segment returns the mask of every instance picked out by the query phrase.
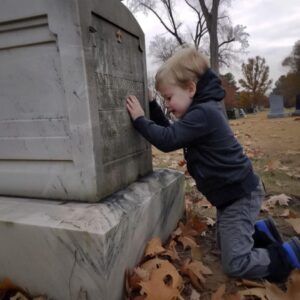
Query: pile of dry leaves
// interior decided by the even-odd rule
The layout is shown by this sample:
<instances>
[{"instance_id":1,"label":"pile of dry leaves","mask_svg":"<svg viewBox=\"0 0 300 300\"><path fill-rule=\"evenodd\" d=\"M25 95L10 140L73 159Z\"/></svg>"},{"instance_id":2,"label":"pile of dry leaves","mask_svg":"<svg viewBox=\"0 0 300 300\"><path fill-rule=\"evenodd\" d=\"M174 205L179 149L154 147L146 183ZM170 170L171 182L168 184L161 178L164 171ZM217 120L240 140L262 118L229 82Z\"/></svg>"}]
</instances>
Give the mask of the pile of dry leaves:
<instances>
[{"instance_id":1,"label":"pile of dry leaves","mask_svg":"<svg viewBox=\"0 0 300 300\"><path fill-rule=\"evenodd\" d=\"M215 224L212 219L207 217L201 217L192 214L189 208L185 224L180 222L178 227L172 234L168 242L163 247L160 239L156 238L152 239L148 244L145 250L145 254L139 266L132 270L128 270L126 274L126 300L196 300L203 299L201 295L205 289L206 279L213 274L209 266L203 264L202 259L202 251L200 247L197 243L197 236L206 234L206 231ZM286 286L278 286L265 281L256 282L247 280L235 280L235 288L230 287L227 293L225 284L215 288L215 292L211 294L210 299L213 300L300 300L300 271L295 270L289 278ZM272 215L275 207L281 207L285 210L283 216L295 229L299 234L300 226L300 219L290 213L287 207L290 198L284 194L271 197L263 204L262 210ZM201 207L205 206L205 200L200 200ZM188 199L187 203L190 207L190 202ZM209 204L206 208L210 209Z\"/></svg>"},{"instance_id":2,"label":"pile of dry leaves","mask_svg":"<svg viewBox=\"0 0 300 300\"><path fill-rule=\"evenodd\" d=\"M128 271L126 277L126 287L127 299L132 299L136 300L145 299L161 300L182 299L181 294L192 294L187 289L187 283L191 283L194 295L199 293L196 291L201 291L205 281L205 277L212 274L211 270L201 262L201 251L194 237L206 231L208 225L206 221L194 216L193 218L189 218L185 225L180 221L178 228L172 233L172 237L168 243L163 247L161 243L160 239L156 238L151 240L148 244L145 251L145 255L140 265L132 271ZM184 257L187 249L191 250L191 255ZM178 248L183 251L177 251Z\"/></svg>"}]
</instances>

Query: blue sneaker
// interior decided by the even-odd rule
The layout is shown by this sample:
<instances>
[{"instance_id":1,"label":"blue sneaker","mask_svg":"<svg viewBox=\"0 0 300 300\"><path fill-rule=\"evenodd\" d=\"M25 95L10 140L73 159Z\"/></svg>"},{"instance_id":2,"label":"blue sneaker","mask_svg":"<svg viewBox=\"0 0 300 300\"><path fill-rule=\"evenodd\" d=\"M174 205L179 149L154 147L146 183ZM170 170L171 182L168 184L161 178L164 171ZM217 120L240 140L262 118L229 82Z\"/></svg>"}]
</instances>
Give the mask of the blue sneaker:
<instances>
[{"instance_id":1,"label":"blue sneaker","mask_svg":"<svg viewBox=\"0 0 300 300\"><path fill-rule=\"evenodd\" d=\"M293 268L300 269L300 239L297 237L293 237L288 241L282 244L283 249L284 249Z\"/></svg>"},{"instance_id":2,"label":"blue sneaker","mask_svg":"<svg viewBox=\"0 0 300 300\"><path fill-rule=\"evenodd\" d=\"M296 268L300 268L300 241L298 237L293 237L292 239L282 244L276 243L272 243L265 249L268 251L270 259L270 264L268 268L269 270L269 274L266 278L267 280L275 282L282 282L286 281L288 277L292 270Z\"/></svg>"},{"instance_id":3,"label":"blue sneaker","mask_svg":"<svg viewBox=\"0 0 300 300\"><path fill-rule=\"evenodd\" d=\"M256 222L255 227L255 232L253 235L254 243L254 247L257 248L265 248L269 246L270 244L275 243L282 244L283 242L282 238L279 232L276 227L276 225L274 221L270 216L266 219L260 220Z\"/></svg>"}]
</instances>

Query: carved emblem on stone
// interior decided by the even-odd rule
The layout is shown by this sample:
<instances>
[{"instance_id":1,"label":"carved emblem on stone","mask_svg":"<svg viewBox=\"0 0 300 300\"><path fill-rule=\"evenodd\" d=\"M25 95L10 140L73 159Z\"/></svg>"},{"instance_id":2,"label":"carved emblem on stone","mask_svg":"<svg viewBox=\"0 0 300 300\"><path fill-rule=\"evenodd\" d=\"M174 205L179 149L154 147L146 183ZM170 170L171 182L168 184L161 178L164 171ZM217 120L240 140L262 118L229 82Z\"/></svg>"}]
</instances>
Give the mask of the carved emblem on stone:
<instances>
[{"instance_id":1,"label":"carved emblem on stone","mask_svg":"<svg viewBox=\"0 0 300 300\"><path fill-rule=\"evenodd\" d=\"M122 43L122 38L123 36L121 31L119 29L116 33L116 35L118 43Z\"/></svg>"}]
</instances>

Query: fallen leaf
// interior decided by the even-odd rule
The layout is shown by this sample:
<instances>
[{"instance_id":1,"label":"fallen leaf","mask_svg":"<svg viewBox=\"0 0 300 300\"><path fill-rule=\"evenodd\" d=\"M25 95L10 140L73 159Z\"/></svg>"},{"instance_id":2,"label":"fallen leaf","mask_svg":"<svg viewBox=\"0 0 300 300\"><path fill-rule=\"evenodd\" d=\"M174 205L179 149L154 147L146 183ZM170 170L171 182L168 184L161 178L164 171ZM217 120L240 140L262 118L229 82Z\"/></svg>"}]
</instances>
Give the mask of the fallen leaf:
<instances>
[{"instance_id":1,"label":"fallen leaf","mask_svg":"<svg viewBox=\"0 0 300 300\"><path fill-rule=\"evenodd\" d=\"M173 261L177 260L179 261L180 259L176 250L176 241L172 240L171 240L169 244L166 246L167 250L163 253L162 254L170 257Z\"/></svg>"},{"instance_id":2,"label":"fallen leaf","mask_svg":"<svg viewBox=\"0 0 300 300\"><path fill-rule=\"evenodd\" d=\"M265 202L266 206L270 208L274 208L276 204L280 205L281 206L288 206L288 202L289 202L291 198L288 196L284 194L279 194L281 195L276 195L272 196L268 199Z\"/></svg>"},{"instance_id":3,"label":"fallen leaf","mask_svg":"<svg viewBox=\"0 0 300 300\"><path fill-rule=\"evenodd\" d=\"M292 226L298 235L299 233L300 235L300 218L295 218L293 219L286 219L287 222L292 225Z\"/></svg>"},{"instance_id":4,"label":"fallen leaf","mask_svg":"<svg viewBox=\"0 0 300 300\"><path fill-rule=\"evenodd\" d=\"M190 300L199 300L200 299L200 295L197 290L193 289L192 288L192 292L190 296Z\"/></svg>"},{"instance_id":5,"label":"fallen leaf","mask_svg":"<svg viewBox=\"0 0 300 300\"><path fill-rule=\"evenodd\" d=\"M29 298L25 297L22 293L18 292L15 296L11 297L10 296L10 300L29 300Z\"/></svg>"},{"instance_id":6,"label":"fallen leaf","mask_svg":"<svg viewBox=\"0 0 300 300\"><path fill-rule=\"evenodd\" d=\"M300 151L288 150L286 153L286 155L296 155L300 154Z\"/></svg>"},{"instance_id":7,"label":"fallen leaf","mask_svg":"<svg viewBox=\"0 0 300 300\"><path fill-rule=\"evenodd\" d=\"M191 248L191 255L193 260L198 260L200 261L202 259L203 255L202 251L198 245L197 247L195 247Z\"/></svg>"},{"instance_id":8,"label":"fallen leaf","mask_svg":"<svg viewBox=\"0 0 300 300\"><path fill-rule=\"evenodd\" d=\"M127 293L128 296L132 291L136 289L140 289L140 285L139 285L142 280L145 281L149 280L150 275L148 271L140 268L135 268L133 271L127 270L125 276L126 276L125 281L125 285Z\"/></svg>"},{"instance_id":9,"label":"fallen leaf","mask_svg":"<svg viewBox=\"0 0 300 300\"><path fill-rule=\"evenodd\" d=\"M183 167L186 163L186 161L185 160L181 160L179 161L178 162L178 166Z\"/></svg>"},{"instance_id":10,"label":"fallen leaf","mask_svg":"<svg viewBox=\"0 0 300 300\"><path fill-rule=\"evenodd\" d=\"M264 288L256 287L258 288L253 288L245 290L239 291L239 294L242 296L255 296L262 300L267 300L266 295L266 289Z\"/></svg>"},{"instance_id":11,"label":"fallen leaf","mask_svg":"<svg viewBox=\"0 0 300 300\"><path fill-rule=\"evenodd\" d=\"M290 210L288 209L286 209L278 216L283 217L289 217L290 215Z\"/></svg>"},{"instance_id":12,"label":"fallen leaf","mask_svg":"<svg viewBox=\"0 0 300 300\"><path fill-rule=\"evenodd\" d=\"M197 291L202 292L203 290L203 286L201 282L193 272L189 270L188 269L185 275L187 275L190 280L191 283L194 289L195 288ZM204 278L203 280L205 280Z\"/></svg>"},{"instance_id":13,"label":"fallen leaf","mask_svg":"<svg viewBox=\"0 0 300 300\"><path fill-rule=\"evenodd\" d=\"M211 300L224 300L223 295L224 297L226 287L225 284L222 284L213 295L212 294Z\"/></svg>"},{"instance_id":14,"label":"fallen leaf","mask_svg":"<svg viewBox=\"0 0 300 300\"><path fill-rule=\"evenodd\" d=\"M267 299L276 300L291 300L293 299L288 299L286 294L280 289L275 285L268 282L265 284L266 288L266 295ZM295 298L294 300L296 300Z\"/></svg>"},{"instance_id":15,"label":"fallen leaf","mask_svg":"<svg viewBox=\"0 0 300 300\"><path fill-rule=\"evenodd\" d=\"M158 268L153 270L150 276L150 280L145 282L141 282L140 285L142 288L141 293L147 295L146 300L175 300L180 296L180 292L182 288L182 279L173 265L167 261L162 261ZM167 279L170 278L170 280Z\"/></svg>"},{"instance_id":16,"label":"fallen leaf","mask_svg":"<svg viewBox=\"0 0 300 300\"><path fill-rule=\"evenodd\" d=\"M283 165L281 166L277 169L284 171L288 171L289 169L289 167Z\"/></svg>"},{"instance_id":17,"label":"fallen leaf","mask_svg":"<svg viewBox=\"0 0 300 300\"><path fill-rule=\"evenodd\" d=\"M196 215L186 221L188 222L186 224L187 229L189 227L195 230L197 233L196 235L200 234L205 231L207 230L207 225L205 220L201 220L199 216Z\"/></svg>"},{"instance_id":18,"label":"fallen leaf","mask_svg":"<svg viewBox=\"0 0 300 300\"><path fill-rule=\"evenodd\" d=\"M191 261L193 262L189 263L188 267L192 269L192 270L196 275L200 273L204 274L205 275L211 275L213 274L210 268L204 265L202 262L198 261Z\"/></svg>"},{"instance_id":19,"label":"fallen leaf","mask_svg":"<svg viewBox=\"0 0 300 300\"><path fill-rule=\"evenodd\" d=\"M277 180L276 179L275 184L280 187L286 186L286 185L281 183L281 182Z\"/></svg>"},{"instance_id":20,"label":"fallen leaf","mask_svg":"<svg viewBox=\"0 0 300 300\"><path fill-rule=\"evenodd\" d=\"M212 218L208 217L207 218L207 222L206 220L207 225L212 227L212 225L213 227L215 223L216 223Z\"/></svg>"},{"instance_id":21,"label":"fallen leaf","mask_svg":"<svg viewBox=\"0 0 300 300\"><path fill-rule=\"evenodd\" d=\"M180 227L179 225L176 229L176 231L175 229L171 235L174 239L175 238L181 235L182 235L182 229Z\"/></svg>"},{"instance_id":22,"label":"fallen leaf","mask_svg":"<svg viewBox=\"0 0 300 300\"><path fill-rule=\"evenodd\" d=\"M225 295L225 284L224 284L220 286L216 292L212 295L211 300L244 300L244 297L237 292L238 293L233 294L229 294Z\"/></svg>"},{"instance_id":23,"label":"fallen leaf","mask_svg":"<svg viewBox=\"0 0 300 300\"><path fill-rule=\"evenodd\" d=\"M280 161L278 160L272 160L268 162L264 170L265 172L277 170L280 166Z\"/></svg>"},{"instance_id":24,"label":"fallen leaf","mask_svg":"<svg viewBox=\"0 0 300 300\"><path fill-rule=\"evenodd\" d=\"M275 285L268 282L265 283L266 289L266 293L267 299L276 300L296 300L300 299L300 271L298 270L293 270L288 279L287 284L287 291L285 292L283 291Z\"/></svg>"},{"instance_id":25,"label":"fallen leaf","mask_svg":"<svg viewBox=\"0 0 300 300\"><path fill-rule=\"evenodd\" d=\"M145 256L155 256L165 251L166 249L162 247L162 244L160 238L154 238L148 242L145 252Z\"/></svg>"},{"instance_id":26,"label":"fallen leaf","mask_svg":"<svg viewBox=\"0 0 300 300\"><path fill-rule=\"evenodd\" d=\"M192 282L193 276L195 276L203 285L205 282L204 274L205 275L211 275L213 274L212 271L201 262L199 261L192 261L191 263L189 259L187 259L180 269L180 272L189 276ZM199 290L199 287L198 286L194 287L198 290Z\"/></svg>"},{"instance_id":27,"label":"fallen leaf","mask_svg":"<svg viewBox=\"0 0 300 300\"><path fill-rule=\"evenodd\" d=\"M152 271L160 267L161 264L165 262L165 260L158 258L154 258L152 259L151 259L142 264L140 267L141 268L147 271L151 274Z\"/></svg>"},{"instance_id":28,"label":"fallen leaf","mask_svg":"<svg viewBox=\"0 0 300 300\"><path fill-rule=\"evenodd\" d=\"M288 279L287 286L287 294L289 298L289 299L293 300L300 299L300 271L298 270L293 270Z\"/></svg>"},{"instance_id":29,"label":"fallen leaf","mask_svg":"<svg viewBox=\"0 0 300 300\"><path fill-rule=\"evenodd\" d=\"M139 277L140 281L142 280L143 281L148 281L150 277L150 273L146 270L139 267L138 267L134 269L135 274Z\"/></svg>"},{"instance_id":30,"label":"fallen leaf","mask_svg":"<svg viewBox=\"0 0 300 300\"><path fill-rule=\"evenodd\" d=\"M185 250L189 248L197 247L197 243L195 241L192 237L182 236L183 237L179 237L178 240L183 245L184 249Z\"/></svg>"},{"instance_id":31,"label":"fallen leaf","mask_svg":"<svg viewBox=\"0 0 300 300\"><path fill-rule=\"evenodd\" d=\"M191 219L188 224L184 225L181 221L179 224L180 230L181 228L181 235L184 236L189 236L193 237L198 235L198 234L197 230L193 228L193 225L194 223Z\"/></svg>"},{"instance_id":32,"label":"fallen leaf","mask_svg":"<svg viewBox=\"0 0 300 300\"><path fill-rule=\"evenodd\" d=\"M259 209L263 212L269 212L270 210L269 206L267 205L266 201L263 201L261 205L261 209Z\"/></svg>"},{"instance_id":33,"label":"fallen leaf","mask_svg":"<svg viewBox=\"0 0 300 300\"><path fill-rule=\"evenodd\" d=\"M266 287L263 285L265 284L259 283L255 281L243 279L241 281L236 283L238 287L239 286L241 286L242 285L248 287L258 287L262 288Z\"/></svg>"}]
</instances>

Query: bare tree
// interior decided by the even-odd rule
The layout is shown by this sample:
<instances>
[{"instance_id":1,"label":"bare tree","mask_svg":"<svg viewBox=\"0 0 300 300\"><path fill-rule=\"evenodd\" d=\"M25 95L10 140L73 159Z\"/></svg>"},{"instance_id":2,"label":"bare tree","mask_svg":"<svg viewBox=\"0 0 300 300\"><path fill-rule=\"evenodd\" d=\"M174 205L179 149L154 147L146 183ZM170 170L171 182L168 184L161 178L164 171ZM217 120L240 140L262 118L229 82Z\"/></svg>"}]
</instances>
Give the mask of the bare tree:
<instances>
[{"instance_id":1,"label":"bare tree","mask_svg":"<svg viewBox=\"0 0 300 300\"><path fill-rule=\"evenodd\" d=\"M218 51L219 47L218 38L218 13L220 2L220 0L212 0L212 5L210 11L209 9L205 2L205 0L198 0L200 6L205 18L206 22L207 29L209 34L210 42L210 56L211 68L218 73L219 73L219 65L218 56L219 58Z\"/></svg>"},{"instance_id":2,"label":"bare tree","mask_svg":"<svg viewBox=\"0 0 300 300\"><path fill-rule=\"evenodd\" d=\"M128 5L128 7L134 12L140 10L147 14L149 12L153 13L160 22L167 32L173 36L177 41L179 45L183 45L185 43L179 30L182 24L179 20L176 20L175 11L175 0L128 0L124 2ZM167 15L167 19L163 19L162 12Z\"/></svg>"},{"instance_id":3,"label":"bare tree","mask_svg":"<svg viewBox=\"0 0 300 300\"><path fill-rule=\"evenodd\" d=\"M245 31L245 26L239 25L233 27L228 16L219 13L219 9L220 3L227 3L231 0L211 0L209 7L204 0L184 0L184 2L196 15L196 22L192 30L187 30L189 34L185 34L183 30L183 23L178 20L178 16L175 12L175 7L179 2L175 0L127 0L126 2L133 11L140 10L146 13L152 12L158 19L169 34L177 41L178 45L193 43L197 49L203 46L203 37L205 43L205 36L209 34L209 48L211 67L218 74L220 65L229 65L233 59L241 52L248 47L248 35ZM159 50L156 46L154 55L157 59L159 56L164 57L165 49L161 49L162 54L158 55ZM163 14L166 14L167 18L163 18ZM157 47L157 40L155 42ZM240 45L238 48L236 44Z\"/></svg>"},{"instance_id":4,"label":"bare tree","mask_svg":"<svg viewBox=\"0 0 300 300\"><path fill-rule=\"evenodd\" d=\"M188 0L184 0L187 5L194 11L197 17L197 22L195 28L195 32L190 32L191 37L194 45L196 49L198 49L200 45L202 37L208 32L204 16L202 12L194 5Z\"/></svg>"},{"instance_id":5,"label":"bare tree","mask_svg":"<svg viewBox=\"0 0 300 300\"><path fill-rule=\"evenodd\" d=\"M156 60L156 62L164 62L174 54L178 45L177 41L173 38L167 38L163 36L159 35L157 35L151 40L149 48L150 52L152 55Z\"/></svg>"}]
</instances>

